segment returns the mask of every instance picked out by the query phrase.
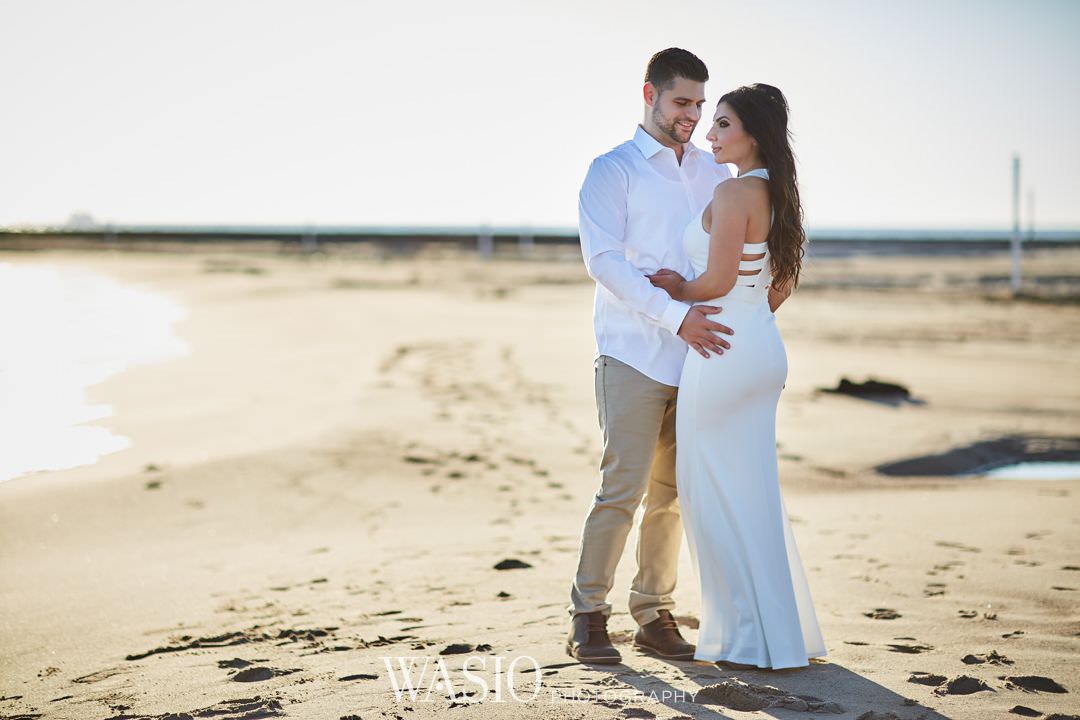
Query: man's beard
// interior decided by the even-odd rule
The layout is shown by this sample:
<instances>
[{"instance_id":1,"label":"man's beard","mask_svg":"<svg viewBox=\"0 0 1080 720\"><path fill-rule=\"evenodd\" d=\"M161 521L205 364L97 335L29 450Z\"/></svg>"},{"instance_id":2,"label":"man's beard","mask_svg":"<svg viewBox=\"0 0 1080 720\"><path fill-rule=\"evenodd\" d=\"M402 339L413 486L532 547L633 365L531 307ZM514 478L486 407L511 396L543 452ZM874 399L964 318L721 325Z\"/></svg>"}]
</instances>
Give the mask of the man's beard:
<instances>
[{"instance_id":1,"label":"man's beard","mask_svg":"<svg viewBox=\"0 0 1080 720\"><path fill-rule=\"evenodd\" d=\"M686 137L681 137L682 130L678 128L674 120L670 120L661 113L658 107L654 106L652 112L652 118L655 125L674 142L683 144L689 141L692 131L686 133Z\"/></svg>"}]
</instances>

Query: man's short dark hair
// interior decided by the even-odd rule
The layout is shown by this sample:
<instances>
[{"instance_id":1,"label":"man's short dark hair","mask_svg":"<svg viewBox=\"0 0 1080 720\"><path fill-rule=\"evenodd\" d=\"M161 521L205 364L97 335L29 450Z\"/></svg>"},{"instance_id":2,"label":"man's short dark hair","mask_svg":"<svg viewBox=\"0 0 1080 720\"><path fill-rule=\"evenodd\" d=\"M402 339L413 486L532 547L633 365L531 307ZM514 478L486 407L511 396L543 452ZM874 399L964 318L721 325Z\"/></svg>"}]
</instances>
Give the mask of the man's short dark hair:
<instances>
[{"instance_id":1,"label":"man's short dark hair","mask_svg":"<svg viewBox=\"0 0 1080 720\"><path fill-rule=\"evenodd\" d=\"M644 80L651 83L661 91L670 89L676 78L680 77L699 82L707 82L709 77L706 66L698 57L686 50L678 48L670 48L660 51L653 55L648 64Z\"/></svg>"}]
</instances>

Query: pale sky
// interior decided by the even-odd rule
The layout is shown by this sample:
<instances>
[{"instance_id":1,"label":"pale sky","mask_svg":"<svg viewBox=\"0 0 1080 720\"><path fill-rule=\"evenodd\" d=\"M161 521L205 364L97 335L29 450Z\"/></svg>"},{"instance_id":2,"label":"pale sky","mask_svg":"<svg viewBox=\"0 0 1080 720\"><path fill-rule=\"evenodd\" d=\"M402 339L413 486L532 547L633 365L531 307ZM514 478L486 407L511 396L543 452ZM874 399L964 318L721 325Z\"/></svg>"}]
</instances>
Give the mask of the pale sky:
<instances>
[{"instance_id":1,"label":"pale sky","mask_svg":"<svg viewBox=\"0 0 1080 720\"><path fill-rule=\"evenodd\" d=\"M77 210L114 223L199 224L507 225L574 226L577 219L577 192L590 159L630 137L642 116L641 87L645 63L655 50L678 45L697 53L709 66L708 109L725 90L750 82L769 82L788 95L807 219L811 228L1007 228L1010 223L1010 164L1014 151L1023 158L1023 200L1033 188L1037 228L1080 228L1080 3L1076 0L881 0L646 2L589 0L410 2L223 0L0 0L0 225L62 223ZM705 146L706 118L692 139Z\"/></svg>"}]
</instances>

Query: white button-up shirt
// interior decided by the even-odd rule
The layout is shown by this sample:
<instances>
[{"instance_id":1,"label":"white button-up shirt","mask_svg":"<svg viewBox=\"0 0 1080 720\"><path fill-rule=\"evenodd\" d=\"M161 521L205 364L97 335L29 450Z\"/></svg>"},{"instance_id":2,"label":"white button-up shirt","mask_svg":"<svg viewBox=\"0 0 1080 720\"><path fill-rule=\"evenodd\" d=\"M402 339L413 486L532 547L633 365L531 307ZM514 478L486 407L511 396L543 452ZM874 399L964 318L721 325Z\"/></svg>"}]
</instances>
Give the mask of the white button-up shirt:
<instances>
[{"instance_id":1,"label":"white button-up shirt","mask_svg":"<svg viewBox=\"0 0 1080 720\"><path fill-rule=\"evenodd\" d=\"M716 184L733 176L728 166L716 163L711 154L687 142L680 166L675 154L638 126L634 138L593 160L579 194L579 230L582 254L590 276L596 281L593 318L598 354L618 359L658 382L677 387L688 345L676 335L691 305L672 300L665 291L652 285L646 276L666 266L690 279L694 275L681 242L686 226L711 199Z\"/></svg>"}]
</instances>

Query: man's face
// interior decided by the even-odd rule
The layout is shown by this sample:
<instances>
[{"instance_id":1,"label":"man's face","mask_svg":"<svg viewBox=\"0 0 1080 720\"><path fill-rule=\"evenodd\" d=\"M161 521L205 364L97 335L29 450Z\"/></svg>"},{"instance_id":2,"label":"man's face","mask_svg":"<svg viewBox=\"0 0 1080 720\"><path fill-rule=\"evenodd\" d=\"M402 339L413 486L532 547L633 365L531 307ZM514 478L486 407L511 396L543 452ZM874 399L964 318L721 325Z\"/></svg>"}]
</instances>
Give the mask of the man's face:
<instances>
[{"instance_id":1,"label":"man's face","mask_svg":"<svg viewBox=\"0 0 1080 720\"><path fill-rule=\"evenodd\" d=\"M689 142L691 135L702 115L701 109L705 101L704 90L704 83L677 76L670 87L661 91L654 86L652 90L651 119L656 128L674 143L683 144Z\"/></svg>"}]
</instances>

